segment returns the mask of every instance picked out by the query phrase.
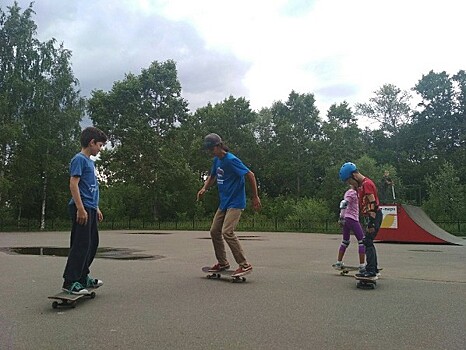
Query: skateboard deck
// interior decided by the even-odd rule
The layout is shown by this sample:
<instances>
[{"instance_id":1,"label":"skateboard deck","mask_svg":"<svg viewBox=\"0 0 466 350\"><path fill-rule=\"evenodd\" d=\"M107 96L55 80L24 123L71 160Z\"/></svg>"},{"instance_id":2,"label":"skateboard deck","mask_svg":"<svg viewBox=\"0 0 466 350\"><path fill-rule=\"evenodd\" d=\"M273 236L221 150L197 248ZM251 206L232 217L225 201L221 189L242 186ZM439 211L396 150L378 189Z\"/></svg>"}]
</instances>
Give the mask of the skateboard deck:
<instances>
[{"instance_id":1,"label":"skateboard deck","mask_svg":"<svg viewBox=\"0 0 466 350\"><path fill-rule=\"evenodd\" d=\"M225 270L218 272L211 272L209 271L211 267L210 266L206 266L202 268L202 272L208 273L207 278L210 279L219 279L223 276L226 276L230 278L232 283L242 282L246 282L246 277L245 279L244 275L251 273L251 271L246 272L239 276L232 276L234 272L234 270Z\"/></svg>"},{"instance_id":2,"label":"skateboard deck","mask_svg":"<svg viewBox=\"0 0 466 350\"><path fill-rule=\"evenodd\" d=\"M334 269L340 272L339 274L343 276L347 275L352 271L359 271L359 267L351 266L345 266L342 268L338 268L334 267Z\"/></svg>"},{"instance_id":3,"label":"skateboard deck","mask_svg":"<svg viewBox=\"0 0 466 350\"><path fill-rule=\"evenodd\" d=\"M52 302L52 308L55 309L62 307L75 308L79 299L83 298L87 298L94 299L96 294L94 290L100 287L94 288L90 287L86 289L90 292L87 294L82 294L78 295L63 291L52 296L49 296L48 299L56 300Z\"/></svg>"},{"instance_id":4,"label":"skateboard deck","mask_svg":"<svg viewBox=\"0 0 466 350\"><path fill-rule=\"evenodd\" d=\"M377 277L364 277L354 276L357 281L358 279L357 288L364 289L375 289L375 287L377 283Z\"/></svg>"}]
</instances>

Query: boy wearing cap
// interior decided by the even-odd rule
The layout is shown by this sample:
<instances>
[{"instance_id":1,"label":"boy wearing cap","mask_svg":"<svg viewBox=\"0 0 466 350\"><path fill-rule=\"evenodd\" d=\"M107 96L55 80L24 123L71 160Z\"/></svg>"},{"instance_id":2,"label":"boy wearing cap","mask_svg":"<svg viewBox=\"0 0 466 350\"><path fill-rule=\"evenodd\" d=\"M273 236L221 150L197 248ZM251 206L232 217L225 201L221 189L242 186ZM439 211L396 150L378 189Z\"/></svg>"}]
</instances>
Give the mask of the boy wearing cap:
<instances>
[{"instance_id":1,"label":"boy wearing cap","mask_svg":"<svg viewBox=\"0 0 466 350\"><path fill-rule=\"evenodd\" d=\"M245 166L242 161L229 151L218 134L212 133L204 137L204 143L203 148L209 151L214 157L210 173L203 186L197 193L197 199L200 200L207 190L217 181L220 202L212 223L210 231L216 257L218 262L208 272L217 272L228 269L230 265L226 258L226 252L224 242L225 240L230 248L235 260L239 266L232 276L236 277L244 275L252 270L252 266L246 259L239 241L234 231L240 219L242 212L246 206L245 177L250 183L252 191L252 200L255 211L261 209L261 202L258 194L257 185L254 173Z\"/></svg>"}]
</instances>

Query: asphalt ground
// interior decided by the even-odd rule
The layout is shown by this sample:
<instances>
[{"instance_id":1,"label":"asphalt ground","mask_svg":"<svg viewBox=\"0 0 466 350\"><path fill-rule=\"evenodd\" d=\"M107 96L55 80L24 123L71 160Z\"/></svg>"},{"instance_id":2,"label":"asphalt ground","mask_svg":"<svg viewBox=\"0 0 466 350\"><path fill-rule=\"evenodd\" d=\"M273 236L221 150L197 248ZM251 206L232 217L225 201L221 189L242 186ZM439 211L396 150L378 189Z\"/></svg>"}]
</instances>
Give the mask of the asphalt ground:
<instances>
[{"instance_id":1,"label":"asphalt ground","mask_svg":"<svg viewBox=\"0 0 466 350\"><path fill-rule=\"evenodd\" d=\"M244 283L232 283L227 280L209 280L201 270L202 266L214 264L215 260L208 232L174 232L135 234L142 231L101 231L100 247L137 249L140 254L154 255L158 259L142 260L95 259L92 268L92 276L102 279L105 284L97 292L96 299L80 301L75 309L52 309L48 296L60 291L66 257L11 254L0 251L0 269L2 280L0 290L0 349L282 349L466 349L466 246L399 244L377 244L379 264L384 269L375 290L357 290L355 278L341 276L330 266L335 261L340 241L340 235L288 233L239 233L246 255L255 268ZM0 247L68 247L69 232L28 233L0 233ZM355 264L357 260L357 246L353 240L346 254L346 264Z\"/></svg>"}]
</instances>

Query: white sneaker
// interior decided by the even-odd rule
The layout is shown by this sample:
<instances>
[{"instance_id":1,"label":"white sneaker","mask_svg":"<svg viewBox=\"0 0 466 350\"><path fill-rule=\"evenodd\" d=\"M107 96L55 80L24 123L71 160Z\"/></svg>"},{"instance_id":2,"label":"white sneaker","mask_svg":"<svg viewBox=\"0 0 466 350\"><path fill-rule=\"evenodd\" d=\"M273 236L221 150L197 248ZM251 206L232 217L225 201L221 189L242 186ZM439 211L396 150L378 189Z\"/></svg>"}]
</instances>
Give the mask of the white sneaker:
<instances>
[{"instance_id":1,"label":"white sneaker","mask_svg":"<svg viewBox=\"0 0 466 350\"><path fill-rule=\"evenodd\" d=\"M343 262L337 262L331 266L333 267L333 268L337 270L341 270L345 267L344 266Z\"/></svg>"}]
</instances>

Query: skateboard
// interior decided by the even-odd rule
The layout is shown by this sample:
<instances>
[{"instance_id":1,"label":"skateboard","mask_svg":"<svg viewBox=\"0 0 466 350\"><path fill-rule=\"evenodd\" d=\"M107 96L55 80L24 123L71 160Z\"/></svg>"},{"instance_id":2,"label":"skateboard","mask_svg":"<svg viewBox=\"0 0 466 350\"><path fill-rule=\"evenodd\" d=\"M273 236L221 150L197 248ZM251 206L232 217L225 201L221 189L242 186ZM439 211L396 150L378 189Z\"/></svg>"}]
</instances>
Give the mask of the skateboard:
<instances>
[{"instance_id":1,"label":"skateboard","mask_svg":"<svg viewBox=\"0 0 466 350\"><path fill-rule=\"evenodd\" d=\"M349 275L349 272L355 271L359 271L359 267L351 266L345 266L342 268L336 268L333 264L332 267L334 267L335 270L340 271L340 275L344 276ZM380 267L379 266L378 271L379 271L377 277L381 276L380 275L380 271L381 271L384 269ZM350 275L353 276L355 275Z\"/></svg>"},{"instance_id":2,"label":"skateboard","mask_svg":"<svg viewBox=\"0 0 466 350\"><path fill-rule=\"evenodd\" d=\"M250 273L252 271L249 271L239 276L234 276L233 278L232 274L234 273L234 270L225 270L218 272L211 272L208 270L212 267L208 266L206 266L202 268L202 272L208 273L207 278L210 279L221 279L222 275L226 276L230 276L231 282L235 283L242 282L246 282L246 278L243 276Z\"/></svg>"},{"instance_id":3,"label":"skateboard","mask_svg":"<svg viewBox=\"0 0 466 350\"><path fill-rule=\"evenodd\" d=\"M96 294L94 290L100 287L92 288L92 287L85 288L90 292L87 294L82 294L78 295L72 294L68 292L63 291L47 298L56 300L52 302L52 308L55 309L62 307L75 308L79 299L83 298L87 298L94 299Z\"/></svg>"},{"instance_id":4,"label":"skateboard","mask_svg":"<svg viewBox=\"0 0 466 350\"><path fill-rule=\"evenodd\" d=\"M344 276L349 274L349 272L354 271L359 271L359 267L351 266L345 266L342 268L337 268L332 265L333 266L335 270L340 271L340 275Z\"/></svg>"},{"instance_id":5,"label":"skateboard","mask_svg":"<svg viewBox=\"0 0 466 350\"><path fill-rule=\"evenodd\" d=\"M375 287L377 283L377 277L362 277L354 276L356 280L358 280L357 284L357 288L364 289L375 289Z\"/></svg>"}]
</instances>

